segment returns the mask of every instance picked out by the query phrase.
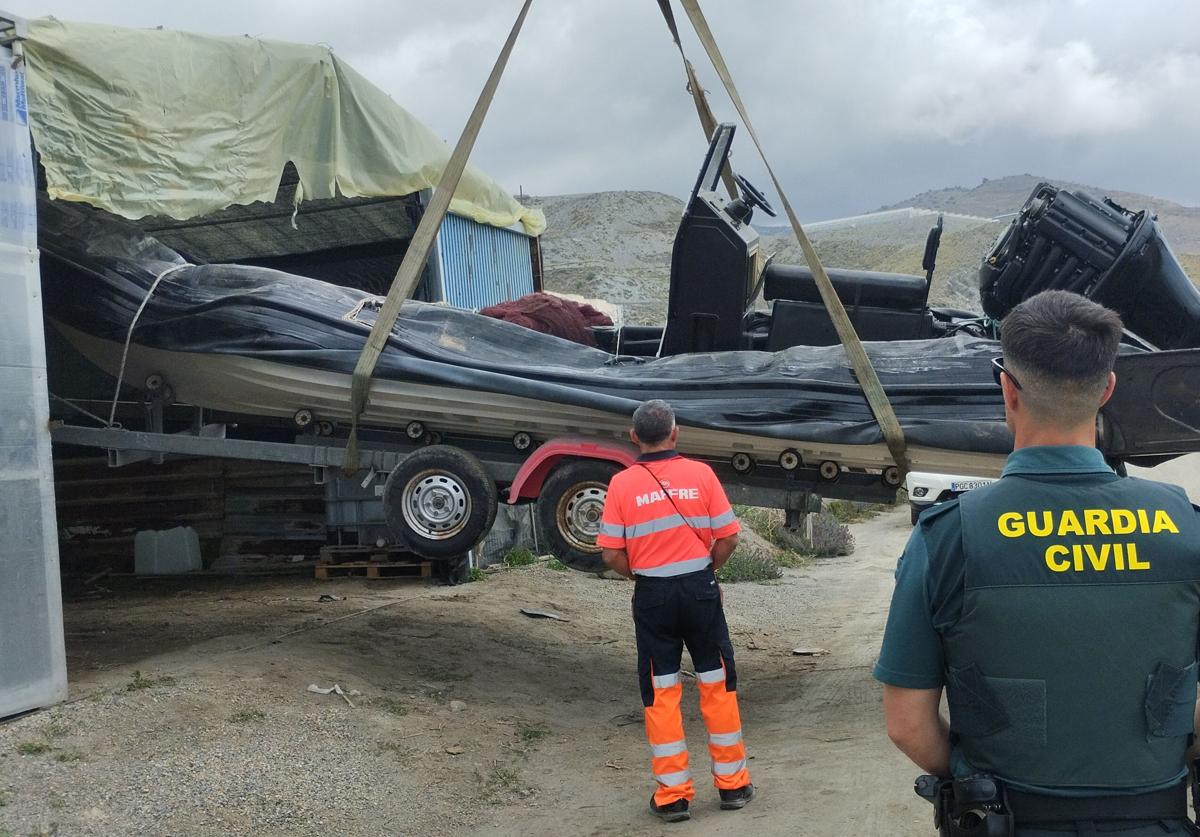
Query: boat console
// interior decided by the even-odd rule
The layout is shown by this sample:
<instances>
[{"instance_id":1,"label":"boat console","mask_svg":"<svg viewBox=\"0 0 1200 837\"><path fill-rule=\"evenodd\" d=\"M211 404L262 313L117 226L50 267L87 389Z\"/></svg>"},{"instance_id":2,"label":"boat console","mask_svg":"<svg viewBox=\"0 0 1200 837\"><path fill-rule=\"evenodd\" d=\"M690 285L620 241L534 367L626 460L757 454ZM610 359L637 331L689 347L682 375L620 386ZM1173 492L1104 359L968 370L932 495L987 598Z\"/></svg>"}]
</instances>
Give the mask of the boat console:
<instances>
[{"instance_id":1,"label":"boat console","mask_svg":"<svg viewBox=\"0 0 1200 837\"><path fill-rule=\"evenodd\" d=\"M752 348L747 343L744 322L747 305L757 277L755 272L759 251L759 234L751 225L754 201L774 214L757 189L742 187L748 199L728 201L716 191L731 148L735 126L727 123L719 126L713 135L699 176L686 207L673 247L667 319L662 337L661 354L670 355Z\"/></svg>"}]
</instances>

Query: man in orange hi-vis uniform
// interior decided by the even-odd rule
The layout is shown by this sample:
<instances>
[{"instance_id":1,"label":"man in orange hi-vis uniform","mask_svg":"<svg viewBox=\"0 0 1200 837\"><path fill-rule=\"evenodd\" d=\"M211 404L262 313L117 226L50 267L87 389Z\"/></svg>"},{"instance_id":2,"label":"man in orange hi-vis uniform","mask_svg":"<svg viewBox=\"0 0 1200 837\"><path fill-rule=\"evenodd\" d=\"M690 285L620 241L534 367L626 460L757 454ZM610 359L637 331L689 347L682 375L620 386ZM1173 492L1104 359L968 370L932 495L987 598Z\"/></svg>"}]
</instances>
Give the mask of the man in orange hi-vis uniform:
<instances>
[{"instance_id":1,"label":"man in orange hi-vis uniform","mask_svg":"<svg viewBox=\"0 0 1200 837\"><path fill-rule=\"evenodd\" d=\"M743 808L755 794L748 772L737 700L733 652L714 571L726 562L736 546L739 523L716 476L708 465L683 458L675 450L678 433L672 409L665 401L645 402L634 414L631 437L643 452L635 464L611 478L598 539L607 567L636 581L633 603L639 675L656 789L650 804L652 813L670 822L690 819L689 805L695 794L680 709L682 690L680 668L683 645L687 646L693 662L708 739L714 781L723 810Z\"/></svg>"}]
</instances>

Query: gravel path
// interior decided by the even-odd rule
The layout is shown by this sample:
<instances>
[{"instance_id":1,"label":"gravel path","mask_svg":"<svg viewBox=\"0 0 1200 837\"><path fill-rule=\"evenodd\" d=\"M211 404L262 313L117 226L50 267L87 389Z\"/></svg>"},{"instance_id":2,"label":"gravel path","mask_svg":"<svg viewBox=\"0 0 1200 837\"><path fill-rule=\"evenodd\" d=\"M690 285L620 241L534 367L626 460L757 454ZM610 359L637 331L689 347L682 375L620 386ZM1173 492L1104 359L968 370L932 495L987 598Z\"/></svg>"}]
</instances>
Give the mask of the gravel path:
<instances>
[{"instance_id":1,"label":"gravel path","mask_svg":"<svg viewBox=\"0 0 1200 837\"><path fill-rule=\"evenodd\" d=\"M451 589L401 582L187 579L169 583L126 580L99 598L68 600L66 607L71 703L0 724L0 837L43 835L347 835L653 835L673 833L644 812L651 785L636 682L628 584L535 566L496 573L485 581ZM891 594L894 563L909 533L906 508L852 526L858 549L849 557L815 561L774 583L726 585L726 607L737 653L740 698L753 776L763 795L742 813L719 812L711 788L700 788L691 835L926 835L932 833L930 809L910 792L915 769L886 741L877 686L870 676ZM704 776L707 758L694 688L686 686L685 715L696 776ZM1149 475L1186 479L1197 489L1195 459ZM533 620L519 614L521 606L554 611L571 621ZM335 683L350 692L350 700L306 690ZM793 656L797 645L826 649L822 657ZM344 597L322 605L322 592Z\"/></svg>"}]
</instances>

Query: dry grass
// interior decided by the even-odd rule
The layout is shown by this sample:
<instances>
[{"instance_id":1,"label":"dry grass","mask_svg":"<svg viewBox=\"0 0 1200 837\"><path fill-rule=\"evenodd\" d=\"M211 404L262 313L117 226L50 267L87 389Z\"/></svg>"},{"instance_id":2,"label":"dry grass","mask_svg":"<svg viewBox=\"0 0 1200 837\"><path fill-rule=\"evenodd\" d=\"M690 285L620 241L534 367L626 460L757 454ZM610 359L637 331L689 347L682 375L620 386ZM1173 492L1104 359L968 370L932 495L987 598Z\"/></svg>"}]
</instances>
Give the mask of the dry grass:
<instances>
[{"instance_id":1,"label":"dry grass","mask_svg":"<svg viewBox=\"0 0 1200 837\"><path fill-rule=\"evenodd\" d=\"M762 550L739 548L716 573L717 579L723 583L756 582L760 583L776 580L782 576L782 568L772 555Z\"/></svg>"},{"instance_id":2,"label":"dry grass","mask_svg":"<svg viewBox=\"0 0 1200 837\"><path fill-rule=\"evenodd\" d=\"M32 756L45 754L49 752L53 749L48 743L37 741L27 741L19 743L16 747L16 751L23 756Z\"/></svg>"}]
</instances>

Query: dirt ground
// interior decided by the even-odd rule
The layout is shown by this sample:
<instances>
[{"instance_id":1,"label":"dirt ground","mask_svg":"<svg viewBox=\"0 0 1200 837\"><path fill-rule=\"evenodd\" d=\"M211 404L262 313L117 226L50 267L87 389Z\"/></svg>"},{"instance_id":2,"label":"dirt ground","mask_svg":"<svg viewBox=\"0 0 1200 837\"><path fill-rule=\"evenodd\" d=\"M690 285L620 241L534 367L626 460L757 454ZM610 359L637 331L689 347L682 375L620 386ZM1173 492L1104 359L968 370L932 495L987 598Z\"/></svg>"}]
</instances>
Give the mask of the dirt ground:
<instances>
[{"instance_id":1,"label":"dirt ground","mask_svg":"<svg viewBox=\"0 0 1200 837\"><path fill-rule=\"evenodd\" d=\"M744 727L759 799L742 812L719 812L711 786L701 785L692 823L666 827L645 812L652 784L641 722L629 609L630 584L536 567L505 570L460 588L425 587L413 582L311 579L123 581L99 598L69 597L66 607L71 703L0 725L0 835L299 835L320 834L649 835L686 830L696 834L929 834L930 812L910 791L913 770L888 744L881 725L878 687L870 677L891 587L891 570L909 529L904 510L853 526L858 550L850 557L817 561L770 585L727 585L726 604L737 653ZM687 721L695 775L707 774L707 755L693 687L687 686ZM535 620L519 614L521 606L552 610L571 621ZM306 690L335 683L360 693L345 699ZM801 644L829 650L823 657L796 657L790 651ZM323 592L345 598L319 604Z\"/></svg>"},{"instance_id":2,"label":"dirt ground","mask_svg":"<svg viewBox=\"0 0 1200 837\"><path fill-rule=\"evenodd\" d=\"M726 603L739 665L739 690L752 774L762 796L740 813L719 811L712 788L702 784L691 823L668 827L644 810L652 787L641 722L629 609L631 585L538 566L502 571L461 588L427 587L414 582L316 581L306 578L102 581L111 591L96 598L69 593L66 610L71 702L0 725L0 837L35 835L443 835L468 833L495 836L692 834L931 835L931 810L910 791L916 770L886 741L879 706L880 689L870 676L891 592L893 566L909 531L906 508L851 527L858 547L850 557L818 560L775 583L727 585ZM707 755L693 687L684 692L694 774L707 774ZM1197 479L1194 459L1151 476ZM534 620L520 614L521 606L555 611L571 621ZM307 686L338 683L350 698L310 693ZM797 645L826 649L824 656L793 657ZM343 598L320 604L321 593Z\"/></svg>"}]
</instances>

